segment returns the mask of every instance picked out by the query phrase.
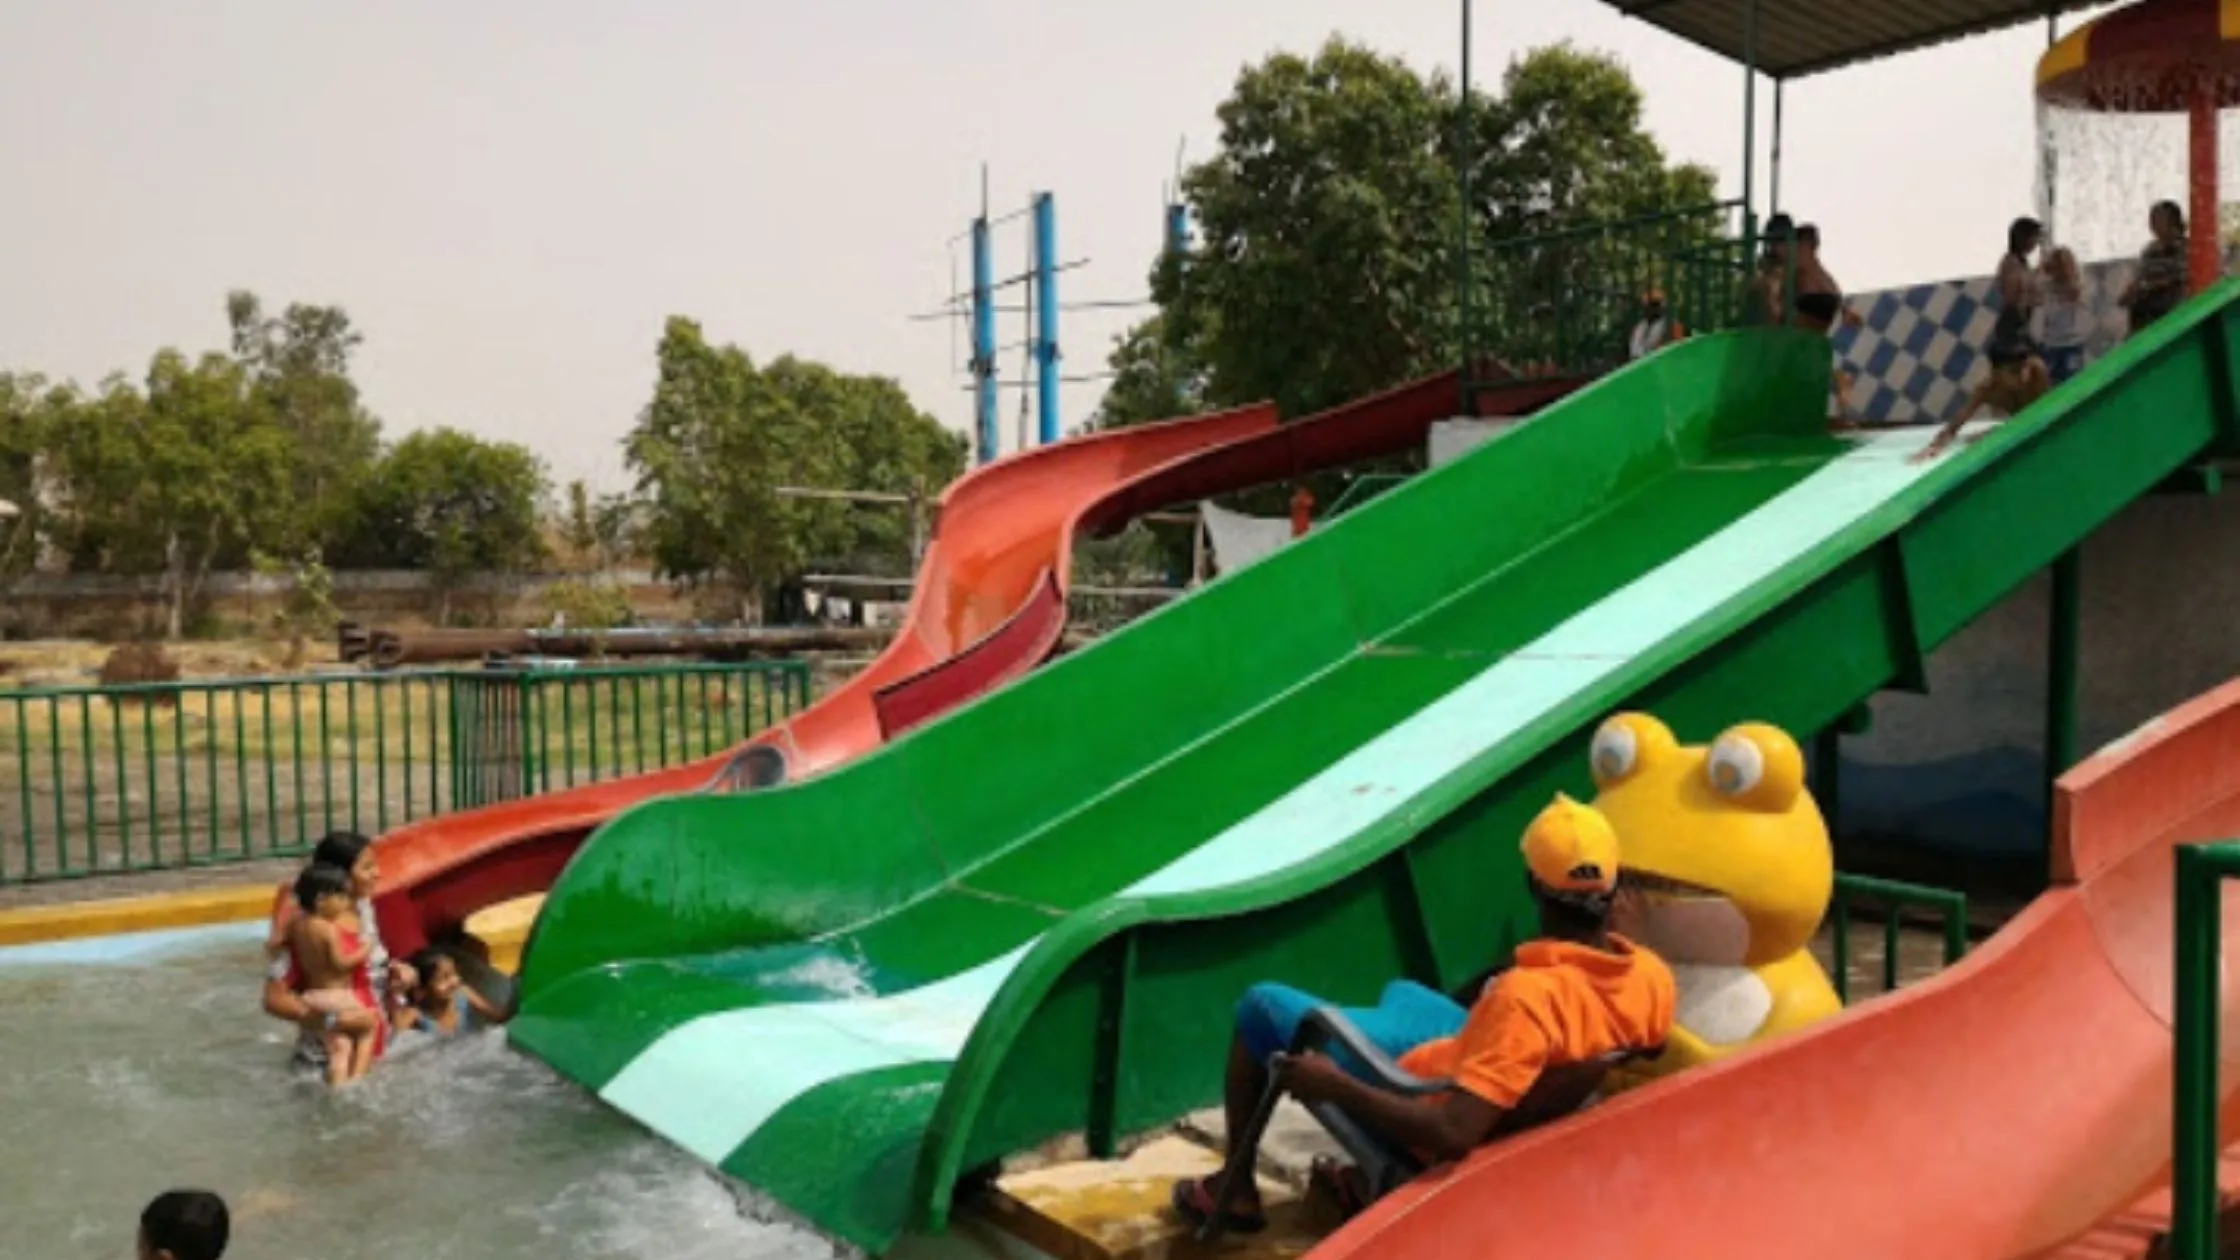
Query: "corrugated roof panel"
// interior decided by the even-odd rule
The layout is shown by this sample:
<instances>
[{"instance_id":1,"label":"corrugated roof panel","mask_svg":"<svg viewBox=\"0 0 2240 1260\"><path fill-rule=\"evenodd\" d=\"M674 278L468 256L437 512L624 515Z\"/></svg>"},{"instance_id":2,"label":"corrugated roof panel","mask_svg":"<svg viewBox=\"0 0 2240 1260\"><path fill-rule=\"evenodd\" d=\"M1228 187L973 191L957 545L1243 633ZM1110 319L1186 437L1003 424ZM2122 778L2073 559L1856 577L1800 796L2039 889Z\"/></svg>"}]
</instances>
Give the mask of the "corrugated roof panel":
<instances>
[{"instance_id":1,"label":"corrugated roof panel","mask_svg":"<svg viewBox=\"0 0 2240 1260\"><path fill-rule=\"evenodd\" d=\"M1768 74L1784 78L1799 77L2046 18L2047 14L2093 7L2097 0L1757 0L1757 65ZM1740 63L1744 60L1747 0L1604 0L1620 11Z\"/></svg>"}]
</instances>

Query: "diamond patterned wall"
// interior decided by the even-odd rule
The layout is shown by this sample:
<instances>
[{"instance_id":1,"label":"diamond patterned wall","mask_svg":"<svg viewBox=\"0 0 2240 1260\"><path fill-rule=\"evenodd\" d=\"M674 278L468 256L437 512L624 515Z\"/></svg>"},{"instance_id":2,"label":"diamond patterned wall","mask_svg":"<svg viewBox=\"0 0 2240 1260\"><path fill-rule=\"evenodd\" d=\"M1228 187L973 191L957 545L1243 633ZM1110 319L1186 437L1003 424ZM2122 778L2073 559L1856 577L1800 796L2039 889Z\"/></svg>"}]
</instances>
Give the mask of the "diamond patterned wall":
<instances>
[{"instance_id":1,"label":"diamond patterned wall","mask_svg":"<svg viewBox=\"0 0 2240 1260\"><path fill-rule=\"evenodd\" d=\"M1939 422L1956 412L1987 367L1984 352L1998 314L1990 275L1849 296L1846 306L1863 320L1859 327L1839 325L1831 338L1840 367L1852 377L1844 411L1851 416L1884 423ZM2123 259L2084 266L2080 271L2090 334L2085 355L2089 363L2127 333L2127 315L2114 301L2130 281L2135 262Z\"/></svg>"}]
</instances>

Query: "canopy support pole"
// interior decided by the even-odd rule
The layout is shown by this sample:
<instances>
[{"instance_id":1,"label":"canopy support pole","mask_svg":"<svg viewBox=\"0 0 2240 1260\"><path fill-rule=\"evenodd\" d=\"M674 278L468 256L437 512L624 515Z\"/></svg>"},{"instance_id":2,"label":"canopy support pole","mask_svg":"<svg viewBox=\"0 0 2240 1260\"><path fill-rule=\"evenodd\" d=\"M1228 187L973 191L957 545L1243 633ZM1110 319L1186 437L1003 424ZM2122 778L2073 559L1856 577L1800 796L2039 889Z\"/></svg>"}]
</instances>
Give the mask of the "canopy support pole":
<instances>
[{"instance_id":1,"label":"canopy support pole","mask_svg":"<svg viewBox=\"0 0 2240 1260\"><path fill-rule=\"evenodd\" d=\"M1781 183L1783 148L1783 109L1785 80L1776 77L1774 81L1770 166L1769 212L1778 213L1781 209Z\"/></svg>"},{"instance_id":2,"label":"canopy support pole","mask_svg":"<svg viewBox=\"0 0 2240 1260\"><path fill-rule=\"evenodd\" d=\"M1459 195L1457 254L1457 303L1460 349L1458 415L1470 415L1474 411L1476 352L1472 304L1473 245L1472 156L1474 141L1472 79L1472 0L1461 0L1460 94L1455 149Z\"/></svg>"},{"instance_id":3,"label":"canopy support pole","mask_svg":"<svg viewBox=\"0 0 2240 1260\"><path fill-rule=\"evenodd\" d=\"M1744 12L1744 51L1743 138L1742 195L1746 224L1754 226L1756 101L1758 18L1758 0L1746 0Z\"/></svg>"},{"instance_id":4,"label":"canopy support pole","mask_svg":"<svg viewBox=\"0 0 2240 1260\"><path fill-rule=\"evenodd\" d=\"M2195 87L2189 107L2189 157L2190 225L2188 254L2190 291L2198 293L2216 282L2220 273L2218 103L2217 85L2206 77Z\"/></svg>"}]
</instances>

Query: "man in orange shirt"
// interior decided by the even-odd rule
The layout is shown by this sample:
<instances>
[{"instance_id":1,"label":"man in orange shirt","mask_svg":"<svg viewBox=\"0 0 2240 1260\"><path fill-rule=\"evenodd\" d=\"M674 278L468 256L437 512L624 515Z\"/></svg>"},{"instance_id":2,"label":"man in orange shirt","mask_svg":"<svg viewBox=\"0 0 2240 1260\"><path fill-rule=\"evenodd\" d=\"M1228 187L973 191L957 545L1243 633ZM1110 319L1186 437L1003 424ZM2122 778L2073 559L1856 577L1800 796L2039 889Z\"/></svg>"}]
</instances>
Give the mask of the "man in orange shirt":
<instances>
[{"instance_id":1,"label":"man in orange shirt","mask_svg":"<svg viewBox=\"0 0 2240 1260\"><path fill-rule=\"evenodd\" d=\"M1303 1101L1335 1103L1383 1139L1439 1162L1458 1159L1505 1131L1503 1121L1545 1071L1623 1051L1653 1052L1662 1046L1672 1025L1677 994L1666 963L1607 928L1618 875L1618 846L1609 822L1594 808L1560 796L1527 827L1521 846L1543 936L1517 948L1513 965L1487 983L1470 1008L1410 980L1389 984L1376 1007L1344 1011L1365 1038L1415 1076L1452 1079L1453 1088L1424 1097L1402 1096L1371 1083L1345 1053L1285 1055L1304 1016L1324 1002L1285 985L1256 984L1240 1003L1224 1089L1228 1135L1247 1133L1274 1059L1285 1090ZM1266 1224L1248 1162L1223 1206L1225 1230L1250 1233ZM1195 1226L1216 1209L1219 1174L1176 1184L1172 1202L1178 1213Z\"/></svg>"}]
</instances>

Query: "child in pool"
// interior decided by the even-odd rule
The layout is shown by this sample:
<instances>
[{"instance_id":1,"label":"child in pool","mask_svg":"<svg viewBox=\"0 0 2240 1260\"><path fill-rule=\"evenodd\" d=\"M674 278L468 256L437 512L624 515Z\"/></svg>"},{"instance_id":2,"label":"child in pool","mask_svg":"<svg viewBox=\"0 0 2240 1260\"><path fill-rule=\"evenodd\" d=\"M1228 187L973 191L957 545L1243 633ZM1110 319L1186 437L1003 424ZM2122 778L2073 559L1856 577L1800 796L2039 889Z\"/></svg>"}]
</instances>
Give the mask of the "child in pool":
<instances>
[{"instance_id":1,"label":"child in pool","mask_svg":"<svg viewBox=\"0 0 2240 1260\"><path fill-rule=\"evenodd\" d=\"M399 1010L395 1025L398 1031L418 1031L444 1038L504 1022L503 1013L461 980L455 957L446 948L430 947L415 955L410 961L419 978L411 1006Z\"/></svg>"},{"instance_id":2,"label":"child in pool","mask_svg":"<svg viewBox=\"0 0 2240 1260\"><path fill-rule=\"evenodd\" d=\"M300 999L313 1010L336 1016L373 1010L370 982L364 973L371 951L364 939L343 923L354 911L349 872L326 863L313 863L298 877L295 892L303 914L289 929L289 945L305 985ZM364 1075L372 1062L378 1025L367 1025L362 1032L351 1032L338 1021L326 1034L329 1085L341 1085Z\"/></svg>"},{"instance_id":3,"label":"child in pool","mask_svg":"<svg viewBox=\"0 0 2240 1260\"><path fill-rule=\"evenodd\" d=\"M140 1218L136 1251L138 1260L220 1260L229 1242L230 1218L226 1202L213 1192L194 1190L171 1190L158 1195L146 1205Z\"/></svg>"}]
</instances>

